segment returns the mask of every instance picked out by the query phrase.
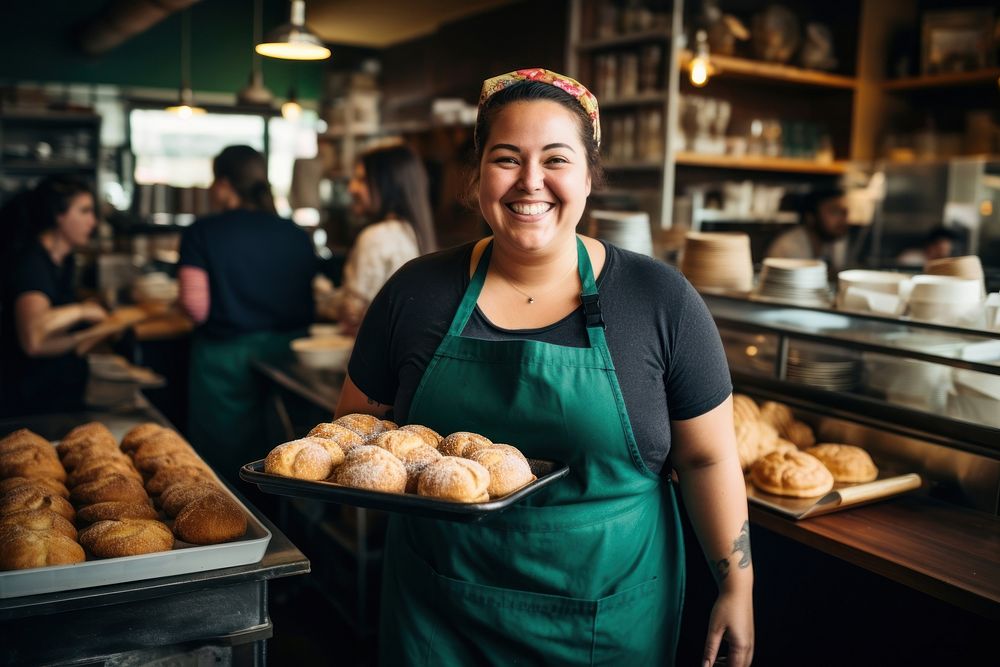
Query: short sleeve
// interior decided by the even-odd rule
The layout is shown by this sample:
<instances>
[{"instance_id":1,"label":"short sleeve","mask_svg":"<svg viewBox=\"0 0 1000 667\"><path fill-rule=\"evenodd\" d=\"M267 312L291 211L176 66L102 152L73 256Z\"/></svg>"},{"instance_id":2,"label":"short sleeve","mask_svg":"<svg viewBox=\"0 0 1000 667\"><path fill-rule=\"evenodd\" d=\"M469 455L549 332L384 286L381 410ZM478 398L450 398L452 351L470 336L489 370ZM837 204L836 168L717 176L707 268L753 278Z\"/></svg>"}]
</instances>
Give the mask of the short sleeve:
<instances>
[{"instance_id":1,"label":"short sleeve","mask_svg":"<svg viewBox=\"0 0 1000 667\"><path fill-rule=\"evenodd\" d=\"M370 305L359 330L348 368L350 377L359 390L368 397L386 405L392 405L395 399L397 380L393 372L390 356L387 352L391 347L390 334L392 323L392 284L390 281L377 295Z\"/></svg>"},{"instance_id":2,"label":"short sleeve","mask_svg":"<svg viewBox=\"0 0 1000 667\"><path fill-rule=\"evenodd\" d=\"M733 392L729 369L721 339L714 321L704 302L692 286L684 280L685 289L669 356L670 365L666 381L666 387L671 420L684 420L700 416L721 404Z\"/></svg>"},{"instance_id":3,"label":"short sleeve","mask_svg":"<svg viewBox=\"0 0 1000 667\"><path fill-rule=\"evenodd\" d=\"M30 253L25 255L15 266L9 275L9 288L11 297L16 300L21 294L35 291L43 293L52 301L56 299L58 288L51 271L46 269L43 263L43 259L36 253Z\"/></svg>"},{"instance_id":4,"label":"short sleeve","mask_svg":"<svg viewBox=\"0 0 1000 667\"><path fill-rule=\"evenodd\" d=\"M208 270L208 258L206 250L206 245L201 226L197 222L185 230L182 235L179 256L179 266L190 266Z\"/></svg>"}]
</instances>

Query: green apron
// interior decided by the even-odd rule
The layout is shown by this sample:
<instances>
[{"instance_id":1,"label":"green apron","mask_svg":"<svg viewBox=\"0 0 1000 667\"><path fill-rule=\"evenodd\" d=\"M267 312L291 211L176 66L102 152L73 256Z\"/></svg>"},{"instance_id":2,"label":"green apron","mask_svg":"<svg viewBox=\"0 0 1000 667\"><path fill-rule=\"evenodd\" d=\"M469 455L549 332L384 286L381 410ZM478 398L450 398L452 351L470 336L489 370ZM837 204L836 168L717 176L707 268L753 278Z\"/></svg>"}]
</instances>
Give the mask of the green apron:
<instances>
[{"instance_id":1,"label":"green apron","mask_svg":"<svg viewBox=\"0 0 1000 667\"><path fill-rule=\"evenodd\" d=\"M189 383L189 422L188 437L199 452L217 472L232 480L238 479L238 470L245 463L265 456L270 446L266 439L265 417L266 383L252 368L253 361L260 360L275 363L291 358L290 341L305 334L301 331L289 332L256 332L225 339L218 339L196 334L192 344Z\"/></svg>"},{"instance_id":2,"label":"green apron","mask_svg":"<svg viewBox=\"0 0 1000 667\"><path fill-rule=\"evenodd\" d=\"M684 586L683 542L673 485L647 469L640 456L605 339L596 284L587 251L578 238L579 270L590 348L574 348L527 340L490 341L461 337L484 284L492 244L487 247L447 333L424 374L413 401L408 420L445 432L475 430L498 442L515 444L529 457L560 460L569 464L570 475L492 518L471 525L399 515L391 516L385 554L380 634L380 662L385 665L672 665L677 641Z\"/></svg>"}]
</instances>

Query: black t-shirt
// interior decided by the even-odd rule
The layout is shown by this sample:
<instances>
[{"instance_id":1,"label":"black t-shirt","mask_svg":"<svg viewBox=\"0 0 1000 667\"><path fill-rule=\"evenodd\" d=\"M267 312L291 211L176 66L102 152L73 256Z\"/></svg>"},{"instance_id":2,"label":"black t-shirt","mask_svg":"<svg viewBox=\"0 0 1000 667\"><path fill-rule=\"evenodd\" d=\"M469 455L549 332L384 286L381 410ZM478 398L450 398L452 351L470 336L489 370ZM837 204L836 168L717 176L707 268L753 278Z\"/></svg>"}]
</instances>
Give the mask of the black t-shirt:
<instances>
[{"instance_id":1,"label":"black t-shirt","mask_svg":"<svg viewBox=\"0 0 1000 667\"><path fill-rule=\"evenodd\" d=\"M607 260L597 281L608 343L626 407L643 460L652 471L660 472L670 450L670 421L694 418L719 405L733 390L718 330L699 295L676 269L652 259L606 244ZM414 259L399 270L386 284L370 306L359 333L349 367L351 379L366 396L393 407L393 419L405 424L411 402L425 369L447 331L470 280L468 271L473 243ZM589 346L582 307L554 325L540 329L513 331L497 328L476 307L462 336L492 340L530 339L566 346Z\"/></svg>"},{"instance_id":2,"label":"black t-shirt","mask_svg":"<svg viewBox=\"0 0 1000 667\"><path fill-rule=\"evenodd\" d=\"M0 413L7 417L36 413L69 411L81 409L88 375L87 361L71 351L56 357L28 357L21 347L15 324L15 305L18 297L29 292L39 292L46 295L54 308L76 302L74 286L75 263L72 254L66 257L61 266L56 265L41 243L34 242L18 255L3 274L0 332L2 359L0 363Z\"/></svg>"},{"instance_id":3,"label":"black t-shirt","mask_svg":"<svg viewBox=\"0 0 1000 667\"><path fill-rule=\"evenodd\" d=\"M313 319L312 280L317 270L317 260L308 235L292 221L262 212L234 210L196 220L182 235L179 264L201 268L208 273L210 289L210 309L208 319L200 329L211 337L224 338L258 331L288 331L307 326Z\"/></svg>"}]
</instances>

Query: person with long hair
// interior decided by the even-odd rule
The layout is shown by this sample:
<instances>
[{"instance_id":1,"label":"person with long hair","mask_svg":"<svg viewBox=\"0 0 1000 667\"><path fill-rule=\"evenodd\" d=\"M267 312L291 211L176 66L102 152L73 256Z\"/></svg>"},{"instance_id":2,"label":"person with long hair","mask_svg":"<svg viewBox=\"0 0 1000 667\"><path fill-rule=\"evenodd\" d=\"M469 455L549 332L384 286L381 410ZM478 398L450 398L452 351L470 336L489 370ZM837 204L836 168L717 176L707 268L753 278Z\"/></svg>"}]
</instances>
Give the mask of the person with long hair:
<instances>
[{"instance_id":1,"label":"person with long hair","mask_svg":"<svg viewBox=\"0 0 1000 667\"><path fill-rule=\"evenodd\" d=\"M368 220L353 246L344 267L343 282L334 300L333 315L349 333L356 330L372 300L392 274L407 262L437 248L429 198L427 174L417 155L407 147L399 145L367 151L358 159L349 187L354 212Z\"/></svg>"},{"instance_id":2,"label":"person with long hair","mask_svg":"<svg viewBox=\"0 0 1000 667\"><path fill-rule=\"evenodd\" d=\"M579 82L545 69L526 69L485 80L475 129L478 205L493 234L487 238L413 260L394 275L369 308L354 348L336 414L368 413L404 424L423 424L442 434L467 431L519 447L527 457L566 462L568 476L483 522L459 523L400 514L391 515L385 544L379 658L384 665L552 664L673 665L679 635L685 583L685 553L676 490L678 485L699 542L714 571L719 590L705 639L704 664L713 664L723 637L729 643L729 665L748 667L753 651L752 570L746 493L735 441L730 376L720 337L704 302L676 268L576 233L593 185L601 183L599 110L596 98Z\"/></svg>"},{"instance_id":3,"label":"person with long hair","mask_svg":"<svg viewBox=\"0 0 1000 667\"><path fill-rule=\"evenodd\" d=\"M263 403L266 389L251 368L254 360L280 360L290 355L289 341L304 334L314 315L311 283L316 271L316 258L309 235L292 221L276 215L264 156L249 146L229 146L213 160L214 179L210 191L213 208L220 212L197 220L182 234L179 276L181 305L197 325L191 349L188 435L194 445L221 474L236 480L239 466L264 451Z\"/></svg>"},{"instance_id":4,"label":"person with long hair","mask_svg":"<svg viewBox=\"0 0 1000 667\"><path fill-rule=\"evenodd\" d=\"M12 416L44 412L69 411L82 408L88 373L87 361L77 352L85 338L84 330L108 317L106 311L97 303L76 299L74 251L86 245L97 224L94 196L86 183L70 177L56 176L43 179L33 190L21 192L8 202L0 213L2 278L1 324L2 350L0 392L0 415Z\"/></svg>"}]
</instances>

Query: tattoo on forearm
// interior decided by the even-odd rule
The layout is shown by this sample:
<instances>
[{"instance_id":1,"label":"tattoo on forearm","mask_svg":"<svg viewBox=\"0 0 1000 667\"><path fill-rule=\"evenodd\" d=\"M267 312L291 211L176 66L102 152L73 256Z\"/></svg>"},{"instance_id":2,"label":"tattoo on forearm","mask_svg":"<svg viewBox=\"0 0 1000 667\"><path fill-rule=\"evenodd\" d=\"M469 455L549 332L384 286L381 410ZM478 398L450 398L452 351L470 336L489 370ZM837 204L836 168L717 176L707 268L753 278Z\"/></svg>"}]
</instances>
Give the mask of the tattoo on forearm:
<instances>
[{"instance_id":1,"label":"tattoo on forearm","mask_svg":"<svg viewBox=\"0 0 1000 667\"><path fill-rule=\"evenodd\" d=\"M738 536L734 541L732 550L730 555L713 562L717 580L720 584L728 575L730 570L729 556L738 552L742 554L737 564L740 569L744 569L750 566L752 561L749 534L749 522L745 521Z\"/></svg>"}]
</instances>

